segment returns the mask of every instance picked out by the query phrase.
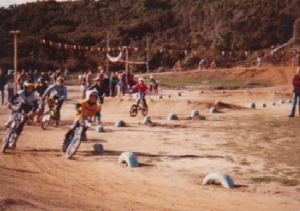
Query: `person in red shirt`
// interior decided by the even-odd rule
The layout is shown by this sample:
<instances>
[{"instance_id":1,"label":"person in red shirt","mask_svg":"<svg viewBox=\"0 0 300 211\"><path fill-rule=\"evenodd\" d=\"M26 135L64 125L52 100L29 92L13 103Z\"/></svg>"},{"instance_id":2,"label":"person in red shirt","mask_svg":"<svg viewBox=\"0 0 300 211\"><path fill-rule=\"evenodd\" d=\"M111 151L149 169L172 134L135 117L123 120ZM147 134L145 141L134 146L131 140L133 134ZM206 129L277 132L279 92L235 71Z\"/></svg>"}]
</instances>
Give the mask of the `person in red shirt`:
<instances>
[{"instance_id":1,"label":"person in red shirt","mask_svg":"<svg viewBox=\"0 0 300 211\"><path fill-rule=\"evenodd\" d=\"M297 73L297 75L296 73L293 79L293 84L294 88L293 93L294 91L294 97L292 110L290 115L288 116L290 117L294 117L295 113L295 110L298 98L300 97L300 66L298 66ZM299 117L300 115L300 100L299 98L298 106L299 112Z\"/></svg>"},{"instance_id":2,"label":"person in red shirt","mask_svg":"<svg viewBox=\"0 0 300 211\"><path fill-rule=\"evenodd\" d=\"M143 78L139 78L138 83L139 84L137 84L132 87L132 91L135 91L137 89L140 95L139 100L138 98L137 104L139 104L141 98L143 102L145 107L147 107L146 100L145 101L145 96L148 90L148 87L144 84L144 80Z\"/></svg>"}]
</instances>

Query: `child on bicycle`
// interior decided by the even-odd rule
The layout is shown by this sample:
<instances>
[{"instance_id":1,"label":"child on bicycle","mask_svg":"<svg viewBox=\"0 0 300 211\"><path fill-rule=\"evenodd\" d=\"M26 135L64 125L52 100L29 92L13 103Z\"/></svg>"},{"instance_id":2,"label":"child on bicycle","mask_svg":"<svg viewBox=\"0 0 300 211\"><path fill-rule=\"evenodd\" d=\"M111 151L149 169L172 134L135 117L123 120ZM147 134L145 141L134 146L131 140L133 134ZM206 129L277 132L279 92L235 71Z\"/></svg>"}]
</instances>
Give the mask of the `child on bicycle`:
<instances>
[{"instance_id":1,"label":"child on bicycle","mask_svg":"<svg viewBox=\"0 0 300 211\"><path fill-rule=\"evenodd\" d=\"M98 124L101 124L100 117L101 117L100 113L101 109L101 105L97 103L98 98L99 96L97 91L93 91L89 93L89 98L78 103L75 105L75 109L77 112L74 123L73 124L68 131L65 136L64 142L62 144L62 148L64 152L70 141L70 139L74 133L76 127L78 127L80 123L79 122L82 116L88 117L92 118L94 115ZM82 135L83 138L86 139L86 129L84 129Z\"/></svg>"},{"instance_id":2,"label":"child on bicycle","mask_svg":"<svg viewBox=\"0 0 300 211\"><path fill-rule=\"evenodd\" d=\"M141 98L143 102L145 107L147 107L146 100L145 101L145 96L148 90L148 87L143 83L145 83L143 78L139 78L138 80L138 84L137 84L132 87L132 91L135 91L137 88L140 95L139 100L138 98L137 104L139 104Z\"/></svg>"},{"instance_id":3,"label":"child on bicycle","mask_svg":"<svg viewBox=\"0 0 300 211\"><path fill-rule=\"evenodd\" d=\"M19 96L21 100L21 102L16 110L21 113L25 113L26 114L31 115L36 111L38 107L38 102L37 104L38 97L35 95L34 90L34 83L32 80L28 80L24 82L24 89L19 91L10 99L10 103L7 106L7 108L11 108L12 105L15 105L15 101ZM13 146L14 147L16 147L17 140L19 136L22 132L24 126L28 119L28 116L24 116L24 119L16 130L16 134L18 135ZM11 119L5 124L8 128L12 120Z\"/></svg>"},{"instance_id":4,"label":"child on bicycle","mask_svg":"<svg viewBox=\"0 0 300 211\"><path fill-rule=\"evenodd\" d=\"M53 97L54 100L57 100L56 112L57 114L56 118L56 122L59 122L60 118L60 111L64 102L64 101L67 97L67 91L65 86L64 85L64 81L62 77L58 77L56 81L56 84L54 84L48 87L46 91L44 93L42 98L45 99L47 95L48 97L50 93L50 92L54 90L56 93Z\"/></svg>"}]
</instances>

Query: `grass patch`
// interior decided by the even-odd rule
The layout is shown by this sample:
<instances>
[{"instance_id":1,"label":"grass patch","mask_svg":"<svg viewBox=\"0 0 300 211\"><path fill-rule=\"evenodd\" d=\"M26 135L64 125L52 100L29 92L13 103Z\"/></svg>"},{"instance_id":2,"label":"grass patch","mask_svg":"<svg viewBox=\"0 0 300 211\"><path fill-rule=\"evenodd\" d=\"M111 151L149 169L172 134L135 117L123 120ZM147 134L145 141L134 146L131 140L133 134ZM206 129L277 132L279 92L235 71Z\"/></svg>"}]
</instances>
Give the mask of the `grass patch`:
<instances>
[{"instance_id":1,"label":"grass patch","mask_svg":"<svg viewBox=\"0 0 300 211\"><path fill-rule=\"evenodd\" d=\"M286 186L295 186L299 184L299 181L295 179L288 179L280 178L282 179L278 179L278 181L281 185Z\"/></svg>"},{"instance_id":2,"label":"grass patch","mask_svg":"<svg viewBox=\"0 0 300 211\"><path fill-rule=\"evenodd\" d=\"M271 176L263 176L261 177L252 177L250 178L252 182L257 183L264 183L262 182L266 183L273 182L277 180L273 177Z\"/></svg>"}]
</instances>

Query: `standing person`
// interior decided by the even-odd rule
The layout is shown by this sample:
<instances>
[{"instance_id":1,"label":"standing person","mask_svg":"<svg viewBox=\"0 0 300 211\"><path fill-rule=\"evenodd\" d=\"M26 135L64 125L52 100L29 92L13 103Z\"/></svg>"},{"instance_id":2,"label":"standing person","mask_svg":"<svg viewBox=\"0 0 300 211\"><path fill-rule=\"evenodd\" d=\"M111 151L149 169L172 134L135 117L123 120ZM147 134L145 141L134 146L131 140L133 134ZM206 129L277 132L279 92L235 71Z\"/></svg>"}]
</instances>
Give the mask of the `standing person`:
<instances>
[{"instance_id":1,"label":"standing person","mask_svg":"<svg viewBox=\"0 0 300 211\"><path fill-rule=\"evenodd\" d=\"M86 98L87 83L86 78L86 74L84 71L83 73L80 79L79 78L79 83L80 89L82 93L82 100Z\"/></svg>"},{"instance_id":2,"label":"standing person","mask_svg":"<svg viewBox=\"0 0 300 211\"><path fill-rule=\"evenodd\" d=\"M70 77L68 69L66 68L64 71L64 76L65 80L69 80Z\"/></svg>"},{"instance_id":3,"label":"standing person","mask_svg":"<svg viewBox=\"0 0 300 211\"><path fill-rule=\"evenodd\" d=\"M257 60L257 64L258 66L256 67L261 68L262 66L262 57L260 56L258 56Z\"/></svg>"},{"instance_id":4,"label":"standing person","mask_svg":"<svg viewBox=\"0 0 300 211\"><path fill-rule=\"evenodd\" d=\"M201 60L199 63L199 70L205 69L205 61L206 60L202 59Z\"/></svg>"},{"instance_id":5,"label":"standing person","mask_svg":"<svg viewBox=\"0 0 300 211\"><path fill-rule=\"evenodd\" d=\"M4 99L5 95L4 88L7 83L7 76L2 69L1 67L0 69L0 91L2 94L2 105L4 105Z\"/></svg>"},{"instance_id":6,"label":"standing person","mask_svg":"<svg viewBox=\"0 0 300 211\"><path fill-rule=\"evenodd\" d=\"M105 96L108 97L110 96L110 85L109 74L105 74L103 81L103 85L105 88Z\"/></svg>"},{"instance_id":7,"label":"standing person","mask_svg":"<svg viewBox=\"0 0 300 211\"><path fill-rule=\"evenodd\" d=\"M296 59L294 54L292 57L292 66L294 69L295 65Z\"/></svg>"},{"instance_id":8,"label":"standing person","mask_svg":"<svg viewBox=\"0 0 300 211\"><path fill-rule=\"evenodd\" d=\"M89 87L88 91L95 89L96 89L96 90L98 93L100 104L103 104L104 102L104 97L106 89L104 85L100 79L98 79L100 78L96 79L96 84L93 85Z\"/></svg>"},{"instance_id":9,"label":"standing person","mask_svg":"<svg viewBox=\"0 0 300 211\"><path fill-rule=\"evenodd\" d=\"M54 80L56 81L59 77L63 80L64 80L64 73L63 73L61 68L59 68L57 72L55 72Z\"/></svg>"},{"instance_id":10,"label":"standing person","mask_svg":"<svg viewBox=\"0 0 300 211\"><path fill-rule=\"evenodd\" d=\"M93 85L92 72L93 71L89 70L86 76L87 89L89 89L89 87Z\"/></svg>"},{"instance_id":11,"label":"standing person","mask_svg":"<svg viewBox=\"0 0 300 211\"><path fill-rule=\"evenodd\" d=\"M214 60L212 60L211 64L211 68L214 69L216 68L216 61Z\"/></svg>"},{"instance_id":12,"label":"standing person","mask_svg":"<svg viewBox=\"0 0 300 211\"><path fill-rule=\"evenodd\" d=\"M154 80L153 75L150 76L149 87L149 92L152 92L154 87L155 82L155 78Z\"/></svg>"},{"instance_id":13,"label":"standing person","mask_svg":"<svg viewBox=\"0 0 300 211\"><path fill-rule=\"evenodd\" d=\"M158 93L159 81L159 80L158 78L155 82L154 87L154 93Z\"/></svg>"},{"instance_id":14,"label":"standing person","mask_svg":"<svg viewBox=\"0 0 300 211\"><path fill-rule=\"evenodd\" d=\"M8 101L9 103L11 99L14 95L14 77L10 76L8 78L7 88L8 94Z\"/></svg>"},{"instance_id":15,"label":"standing person","mask_svg":"<svg viewBox=\"0 0 300 211\"><path fill-rule=\"evenodd\" d=\"M56 93L53 97L53 99L57 100L56 113L57 111L56 121L57 123L60 119L60 111L64 102L64 101L67 97L67 90L65 86L64 85L64 80L60 77L58 77L56 81L56 84L54 84L48 87L48 89L44 92L43 97L44 100L51 92L51 91L55 91Z\"/></svg>"},{"instance_id":16,"label":"standing person","mask_svg":"<svg viewBox=\"0 0 300 211\"><path fill-rule=\"evenodd\" d=\"M35 77L34 76L33 70L31 69L30 68L28 74L29 80L34 81Z\"/></svg>"},{"instance_id":17,"label":"standing person","mask_svg":"<svg viewBox=\"0 0 300 211\"><path fill-rule=\"evenodd\" d=\"M181 63L182 62L178 61L174 64L173 71L176 72L181 71Z\"/></svg>"},{"instance_id":18,"label":"standing person","mask_svg":"<svg viewBox=\"0 0 300 211\"><path fill-rule=\"evenodd\" d=\"M16 132L17 136L13 145L11 146L15 147L18 139L21 134L23 130L23 128L28 119L28 117L29 116L34 114L38 107L37 99L38 99L36 95L34 93L34 82L30 80L26 80L24 84L24 90L19 91L11 98L10 102L7 106L7 108L9 108L13 105L15 105L14 101L19 97L21 98L21 102L16 110L22 113L29 114L28 116L25 116L24 115L24 120L20 123L18 129L17 127ZM10 118L9 121L5 124L8 128L12 120Z\"/></svg>"},{"instance_id":19,"label":"standing person","mask_svg":"<svg viewBox=\"0 0 300 211\"><path fill-rule=\"evenodd\" d=\"M117 72L116 72L112 74L110 80L110 81L111 97L115 97L116 95L116 86L118 82L118 77Z\"/></svg>"},{"instance_id":20,"label":"standing person","mask_svg":"<svg viewBox=\"0 0 300 211\"><path fill-rule=\"evenodd\" d=\"M100 66L99 68L99 72L97 78L101 80L102 82L104 79L104 72L101 68Z\"/></svg>"},{"instance_id":21,"label":"standing person","mask_svg":"<svg viewBox=\"0 0 300 211\"><path fill-rule=\"evenodd\" d=\"M39 77L39 73L37 69L35 69L34 74L34 78L36 81Z\"/></svg>"},{"instance_id":22,"label":"standing person","mask_svg":"<svg viewBox=\"0 0 300 211\"><path fill-rule=\"evenodd\" d=\"M300 95L300 64L297 69L297 75L296 73L293 79L293 84L294 88L293 90L294 96L292 110L290 115L289 116L289 117L293 117L295 116L295 112L297 101L298 99L298 103L299 115L300 117L300 97L299 99Z\"/></svg>"},{"instance_id":23,"label":"standing person","mask_svg":"<svg viewBox=\"0 0 300 211\"><path fill-rule=\"evenodd\" d=\"M19 75L17 80L19 85L20 85L20 90L23 90L23 85L25 81L29 79L28 75L27 74L25 69L22 69L22 73L20 74Z\"/></svg>"}]
</instances>

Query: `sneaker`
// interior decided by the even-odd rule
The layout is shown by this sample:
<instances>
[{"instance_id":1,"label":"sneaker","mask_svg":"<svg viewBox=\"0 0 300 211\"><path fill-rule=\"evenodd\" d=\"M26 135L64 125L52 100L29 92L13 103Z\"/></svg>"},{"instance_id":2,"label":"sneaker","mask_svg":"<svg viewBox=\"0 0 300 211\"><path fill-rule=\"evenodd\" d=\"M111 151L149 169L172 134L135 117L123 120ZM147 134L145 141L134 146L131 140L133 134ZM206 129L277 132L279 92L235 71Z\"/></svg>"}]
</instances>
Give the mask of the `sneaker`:
<instances>
[{"instance_id":1,"label":"sneaker","mask_svg":"<svg viewBox=\"0 0 300 211\"><path fill-rule=\"evenodd\" d=\"M290 117L294 117L294 115L290 114L292 115L287 116Z\"/></svg>"}]
</instances>

